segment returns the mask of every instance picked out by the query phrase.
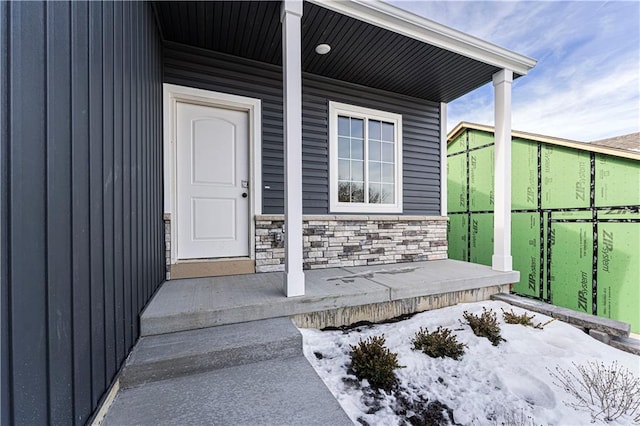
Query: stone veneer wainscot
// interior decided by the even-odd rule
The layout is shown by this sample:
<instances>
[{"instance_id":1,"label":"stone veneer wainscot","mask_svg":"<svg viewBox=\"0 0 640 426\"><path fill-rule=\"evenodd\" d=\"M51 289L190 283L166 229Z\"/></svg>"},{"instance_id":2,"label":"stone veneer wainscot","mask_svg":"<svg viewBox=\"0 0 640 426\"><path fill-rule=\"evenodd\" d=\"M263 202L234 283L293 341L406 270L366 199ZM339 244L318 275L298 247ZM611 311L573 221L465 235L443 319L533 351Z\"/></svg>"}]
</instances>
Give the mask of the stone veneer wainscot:
<instances>
[{"instance_id":1,"label":"stone veneer wainscot","mask_svg":"<svg viewBox=\"0 0 640 426\"><path fill-rule=\"evenodd\" d=\"M304 269L309 269L387 264L418 261L447 259L447 218L438 216L344 215L304 215L303 220L303 239L304 243L303 262ZM256 272L284 271L284 260L283 215L258 215L255 219L256 245Z\"/></svg>"}]
</instances>

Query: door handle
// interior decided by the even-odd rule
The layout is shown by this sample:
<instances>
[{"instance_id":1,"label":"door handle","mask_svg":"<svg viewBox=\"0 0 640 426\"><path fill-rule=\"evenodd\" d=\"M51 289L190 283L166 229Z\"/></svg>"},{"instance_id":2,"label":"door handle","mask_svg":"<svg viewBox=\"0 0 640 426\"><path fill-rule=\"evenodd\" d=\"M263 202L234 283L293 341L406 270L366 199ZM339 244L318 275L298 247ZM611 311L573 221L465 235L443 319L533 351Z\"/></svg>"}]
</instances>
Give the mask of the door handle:
<instances>
[{"instance_id":1,"label":"door handle","mask_svg":"<svg viewBox=\"0 0 640 426\"><path fill-rule=\"evenodd\" d=\"M249 195L245 192L246 193L242 193L242 197L245 198L249 197L247 196Z\"/></svg>"}]
</instances>

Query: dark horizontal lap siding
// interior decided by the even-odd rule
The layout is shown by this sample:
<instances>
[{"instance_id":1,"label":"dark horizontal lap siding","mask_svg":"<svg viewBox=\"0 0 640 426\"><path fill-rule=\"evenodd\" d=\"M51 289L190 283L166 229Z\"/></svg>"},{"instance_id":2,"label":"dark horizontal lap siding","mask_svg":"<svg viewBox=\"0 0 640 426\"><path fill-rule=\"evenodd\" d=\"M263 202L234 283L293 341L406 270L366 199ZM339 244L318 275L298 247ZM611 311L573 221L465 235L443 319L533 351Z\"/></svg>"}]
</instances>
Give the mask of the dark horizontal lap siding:
<instances>
[{"instance_id":1,"label":"dark horizontal lap siding","mask_svg":"<svg viewBox=\"0 0 640 426\"><path fill-rule=\"evenodd\" d=\"M0 2L0 108L1 181L2 377L2 424L83 424L90 418L138 336L138 316L163 278L164 265L162 207L162 48L150 4L132 2Z\"/></svg>"},{"instance_id":2,"label":"dark horizontal lap siding","mask_svg":"<svg viewBox=\"0 0 640 426\"><path fill-rule=\"evenodd\" d=\"M440 116L438 103L423 100L355 85L309 74L303 74L303 205L305 214L327 214L329 209L328 190L328 101L335 101L402 114L403 118L403 148L404 214L415 215L440 215L440 150L439 146ZM263 189L263 212L267 214L283 213L283 173L282 90L281 72L279 67L196 48L169 43L165 47L165 82L169 83L261 99L263 111L262 116L263 139L262 146L263 185L270 189Z\"/></svg>"},{"instance_id":3,"label":"dark horizontal lap siding","mask_svg":"<svg viewBox=\"0 0 640 426\"><path fill-rule=\"evenodd\" d=\"M215 54L208 51L175 44L165 44L164 77L166 83L192 87L242 96L261 99L262 103L262 148L263 188L266 186L270 188L263 190L263 213L282 213L284 192L283 181L283 132L282 81L279 67L267 65L256 67L260 63L245 61L231 56Z\"/></svg>"},{"instance_id":4,"label":"dark horizontal lap siding","mask_svg":"<svg viewBox=\"0 0 640 426\"><path fill-rule=\"evenodd\" d=\"M328 213L328 201L328 101L334 101L401 114L403 129L403 213L409 215L439 215L440 209L439 197L440 191L440 119L439 104L392 93L356 86L338 81L306 74L303 83L303 154L304 158L303 177L303 198L307 201L305 213L312 214Z\"/></svg>"}]
</instances>

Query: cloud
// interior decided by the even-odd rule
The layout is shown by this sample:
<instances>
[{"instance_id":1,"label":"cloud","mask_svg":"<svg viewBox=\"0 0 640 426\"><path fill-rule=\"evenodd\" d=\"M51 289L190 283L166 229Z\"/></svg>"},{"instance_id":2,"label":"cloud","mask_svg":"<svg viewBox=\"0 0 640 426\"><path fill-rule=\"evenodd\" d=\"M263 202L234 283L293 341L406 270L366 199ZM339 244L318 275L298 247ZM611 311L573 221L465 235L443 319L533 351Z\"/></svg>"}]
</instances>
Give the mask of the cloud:
<instances>
[{"instance_id":1,"label":"cloud","mask_svg":"<svg viewBox=\"0 0 640 426\"><path fill-rule=\"evenodd\" d=\"M491 42L537 59L539 64L527 75L515 81L513 87L513 129L579 140L586 141L640 131L640 30L637 23L640 19L640 4L636 2L555 2L483 2L451 1L421 2L397 1L397 6ZM493 88L489 84L449 104L448 112L448 129L452 128L461 120L493 125Z\"/></svg>"}]
</instances>

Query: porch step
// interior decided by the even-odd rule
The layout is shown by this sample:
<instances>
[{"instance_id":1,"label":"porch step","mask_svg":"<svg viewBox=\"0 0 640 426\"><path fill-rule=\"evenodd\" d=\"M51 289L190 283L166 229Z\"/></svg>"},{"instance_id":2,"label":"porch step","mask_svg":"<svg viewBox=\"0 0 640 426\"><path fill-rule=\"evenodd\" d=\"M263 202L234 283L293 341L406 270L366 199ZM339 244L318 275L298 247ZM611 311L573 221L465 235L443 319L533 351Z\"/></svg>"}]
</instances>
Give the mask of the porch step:
<instances>
[{"instance_id":1,"label":"porch step","mask_svg":"<svg viewBox=\"0 0 640 426\"><path fill-rule=\"evenodd\" d=\"M290 320L285 317L226 325L193 330L141 337L128 358L120 378L120 388L129 388L151 382L206 372L213 370L268 360L289 358L302 355L302 336Z\"/></svg>"}]
</instances>

